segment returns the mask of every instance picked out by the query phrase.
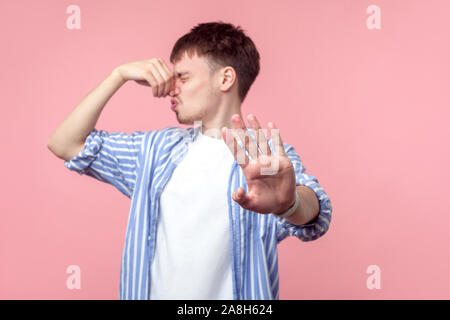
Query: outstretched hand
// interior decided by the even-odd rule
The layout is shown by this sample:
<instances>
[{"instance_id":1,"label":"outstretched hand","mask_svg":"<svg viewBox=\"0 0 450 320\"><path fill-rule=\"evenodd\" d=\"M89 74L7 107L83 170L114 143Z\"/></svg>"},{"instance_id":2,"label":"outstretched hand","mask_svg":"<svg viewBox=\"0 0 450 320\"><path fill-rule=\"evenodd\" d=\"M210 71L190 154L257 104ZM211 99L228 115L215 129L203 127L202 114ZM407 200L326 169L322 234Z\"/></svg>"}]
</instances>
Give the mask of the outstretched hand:
<instances>
[{"instance_id":1,"label":"outstretched hand","mask_svg":"<svg viewBox=\"0 0 450 320\"><path fill-rule=\"evenodd\" d=\"M295 195L296 183L294 167L285 152L279 131L272 122L267 123L271 133L271 137L276 154L272 153L269 146L264 132L255 116L251 114L248 116L248 120L255 134L256 142L251 136L242 118L238 115L234 114L231 119L235 129L222 128L222 135L225 142L242 169L247 181L248 192L247 194L242 186L233 192L232 199L245 209L263 214L272 213L280 213L288 209L295 201ZM252 159L249 159L244 150L238 143L238 136Z\"/></svg>"}]
</instances>

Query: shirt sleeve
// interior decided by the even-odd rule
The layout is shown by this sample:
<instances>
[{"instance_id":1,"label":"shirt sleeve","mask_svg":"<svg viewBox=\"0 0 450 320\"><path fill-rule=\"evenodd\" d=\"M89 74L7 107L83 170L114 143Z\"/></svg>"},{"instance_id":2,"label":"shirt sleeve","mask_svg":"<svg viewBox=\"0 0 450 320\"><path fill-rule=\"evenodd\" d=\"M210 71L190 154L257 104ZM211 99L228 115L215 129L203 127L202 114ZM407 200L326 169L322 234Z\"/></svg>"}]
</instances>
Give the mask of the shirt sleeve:
<instances>
[{"instance_id":1,"label":"shirt sleeve","mask_svg":"<svg viewBox=\"0 0 450 320\"><path fill-rule=\"evenodd\" d=\"M330 198L320 185L316 177L305 173L306 169L303 165L299 156L295 150L294 147L286 143L284 143L285 152L291 161L294 167L296 178L296 186L302 185L311 188L315 193L319 201L320 207L320 211L317 217L309 223L299 226L287 222L285 218L282 218L272 215L276 219L277 243L289 236L294 236L303 241L310 241L318 239L328 231L331 218L332 208Z\"/></svg>"},{"instance_id":2,"label":"shirt sleeve","mask_svg":"<svg viewBox=\"0 0 450 320\"><path fill-rule=\"evenodd\" d=\"M137 131L129 134L123 132L115 133L109 133L104 130L97 131L95 128L87 137L83 149L78 154L68 161L65 161L65 167L71 170L78 172L80 175L85 174L96 179L114 186L127 197L131 198L135 187L139 165L139 156L145 132L141 131Z\"/></svg>"}]
</instances>

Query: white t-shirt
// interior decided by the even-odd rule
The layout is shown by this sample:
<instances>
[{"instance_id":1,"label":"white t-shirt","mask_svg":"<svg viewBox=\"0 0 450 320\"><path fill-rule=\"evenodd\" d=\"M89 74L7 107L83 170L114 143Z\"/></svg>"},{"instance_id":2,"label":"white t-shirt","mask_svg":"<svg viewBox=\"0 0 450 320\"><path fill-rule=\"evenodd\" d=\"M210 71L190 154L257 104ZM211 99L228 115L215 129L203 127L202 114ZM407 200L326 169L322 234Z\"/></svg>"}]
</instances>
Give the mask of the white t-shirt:
<instances>
[{"instance_id":1,"label":"white t-shirt","mask_svg":"<svg viewBox=\"0 0 450 320\"><path fill-rule=\"evenodd\" d=\"M174 170L169 180L161 193L159 217L157 222L155 255L151 267L151 283L150 299L168 299L233 300L229 217L227 195L228 181L234 158L223 139L218 139L203 135L200 129L195 140L190 144L188 152Z\"/></svg>"}]
</instances>

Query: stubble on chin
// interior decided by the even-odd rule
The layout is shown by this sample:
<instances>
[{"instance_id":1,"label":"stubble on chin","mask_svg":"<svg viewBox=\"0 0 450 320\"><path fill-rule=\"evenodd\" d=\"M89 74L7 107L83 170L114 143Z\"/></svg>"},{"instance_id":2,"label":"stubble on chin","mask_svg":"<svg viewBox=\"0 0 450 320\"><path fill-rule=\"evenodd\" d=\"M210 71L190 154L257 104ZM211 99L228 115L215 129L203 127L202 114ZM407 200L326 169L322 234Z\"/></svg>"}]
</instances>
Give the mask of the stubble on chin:
<instances>
[{"instance_id":1,"label":"stubble on chin","mask_svg":"<svg viewBox=\"0 0 450 320\"><path fill-rule=\"evenodd\" d=\"M178 111L174 111L176 112L177 120L180 124L191 125L193 125L195 121L201 121L206 118L207 112L207 110L205 109L201 109L197 114L186 117L181 116L179 112Z\"/></svg>"}]
</instances>

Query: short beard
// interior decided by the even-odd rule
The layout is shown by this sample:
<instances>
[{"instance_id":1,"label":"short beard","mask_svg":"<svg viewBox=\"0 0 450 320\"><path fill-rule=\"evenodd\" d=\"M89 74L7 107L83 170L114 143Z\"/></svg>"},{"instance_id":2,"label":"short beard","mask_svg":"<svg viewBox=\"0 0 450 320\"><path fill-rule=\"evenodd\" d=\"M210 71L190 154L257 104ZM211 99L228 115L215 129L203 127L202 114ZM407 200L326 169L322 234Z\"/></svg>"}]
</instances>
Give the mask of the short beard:
<instances>
[{"instance_id":1,"label":"short beard","mask_svg":"<svg viewBox=\"0 0 450 320\"><path fill-rule=\"evenodd\" d=\"M200 121L206 118L207 111L206 109L202 109L199 114L190 116L188 117L181 117L179 112L178 111L174 111L176 112L177 120L180 124L191 125L195 124L194 123L194 121Z\"/></svg>"}]
</instances>

